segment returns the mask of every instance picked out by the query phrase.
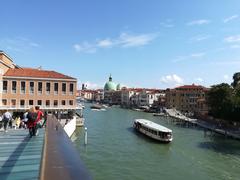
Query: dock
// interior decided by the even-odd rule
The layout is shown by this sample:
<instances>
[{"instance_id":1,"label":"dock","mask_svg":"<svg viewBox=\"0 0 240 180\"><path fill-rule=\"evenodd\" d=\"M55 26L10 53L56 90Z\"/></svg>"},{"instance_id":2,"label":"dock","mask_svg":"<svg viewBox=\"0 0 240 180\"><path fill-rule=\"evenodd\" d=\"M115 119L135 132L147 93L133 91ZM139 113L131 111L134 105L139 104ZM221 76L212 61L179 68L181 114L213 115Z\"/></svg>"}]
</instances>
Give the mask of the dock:
<instances>
[{"instance_id":1,"label":"dock","mask_svg":"<svg viewBox=\"0 0 240 180\"><path fill-rule=\"evenodd\" d=\"M53 115L49 115L48 118L46 128L39 128L39 136L34 136L30 138L27 129L9 129L8 132L0 131L0 179L3 180L7 179L12 180L19 180L34 179L49 180L56 179L60 180L71 179L75 180L81 179L85 180L92 179L90 176L88 171L85 167L80 158L79 154L73 145L70 139L57 119Z\"/></svg>"},{"instance_id":2,"label":"dock","mask_svg":"<svg viewBox=\"0 0 240 180\"><path fill-rule=\"evenodd\" d=\"M171 117L175 119L175 122L181 122L182 124L186 124L187 126L191 125L192 126L196 126L200 127L204 129L204 131L205 135L207 131L213 132L218 134L223 135L226 137L230 137L231 138L240 140L240 129L238 130L225 129L220 127L218 127L214 124L199 119L195 119L189 118L185 116L178 111L174 109L166 109L166 113Z\"/></svg>"}]
</instances>

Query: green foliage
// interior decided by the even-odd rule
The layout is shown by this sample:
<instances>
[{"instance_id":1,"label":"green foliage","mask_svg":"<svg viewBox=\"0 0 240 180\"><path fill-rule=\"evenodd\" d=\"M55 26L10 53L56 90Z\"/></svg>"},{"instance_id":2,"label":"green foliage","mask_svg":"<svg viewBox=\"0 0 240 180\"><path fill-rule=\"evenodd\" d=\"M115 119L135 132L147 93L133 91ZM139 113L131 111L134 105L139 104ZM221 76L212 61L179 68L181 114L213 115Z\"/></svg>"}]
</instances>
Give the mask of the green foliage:
<instances>
[{"instance_id":1,"label":"green foliage","mask_svg":"<svg viewBox=\"0 0 240 180\"><path fill-rule=\"evenodd\" d=\"M234 81L231 86L228 84L224 83L212 86L212 87L207 94L207 101L210 108L209 114L210 113L213 117L227 120L232 121L240 121L240 83L239 85L240 79L240 73L235 73L233 77Z\"/></svg>"},{"instance_id":2,"label":"green foliage","mask_svg":"<svg viewBox=\"0 0 240 180\"><path fill-rule=\"evenodd\" d=\"M240 83L240 72L236 73L233 75L233 81L232 85L235 89Z\"/></svg>"}]
</instances>

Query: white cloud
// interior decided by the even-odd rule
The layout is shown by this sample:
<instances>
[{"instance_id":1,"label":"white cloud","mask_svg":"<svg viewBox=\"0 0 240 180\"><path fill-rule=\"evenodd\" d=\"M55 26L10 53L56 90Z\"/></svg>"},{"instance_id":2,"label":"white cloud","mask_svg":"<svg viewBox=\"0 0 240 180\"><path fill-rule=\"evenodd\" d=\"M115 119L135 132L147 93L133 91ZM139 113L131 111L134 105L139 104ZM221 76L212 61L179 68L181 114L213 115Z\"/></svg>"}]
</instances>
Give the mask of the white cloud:
<instances>
[{"instance_id":1,"label":"white cloud","mask_svg":"<svg viewBox=\"0 0 240 180\"><path fill-rule=\"evenodd\" d=\"M239 18L239 15L235 15L228 17L223 20L224 23L227 23L235 19Z\"/></svg>"},{"instance_id":2,"label":"white cloud","mask_svg":"<svg viewBox=\"0 0 240 180\"><path fill-rule=\"evenodd\" d=\"M235 44L235 45L230 46L230 48L235 49L239 49L240 47L240 45Z\"/></svg>"},{"instance_id":3,"label":"white cloud","mask_svg":"<svg viewBox=\"0 0 240 180\"><path fill-rule=\"evenodd\" d=\"M201 83L204 81L202 78L199 77L195 79L197 81Z\"/></svg>"},{"instance_id":4,"label":"white cloud","mask_svg":"<svg viewBox=\"0 0 240 180\"><path fill-rule=\"evenodd\" d=\"M121 33L118 37L114 38L107 38L100 40L98 40L92 43L86 42L74 44L73 47L77 52L82 52L91 53L95 52L99 49L101 48L118 47L122 47L126 48L143 46L148 44L158 37L159 36L155 33L143 34L134 35L126 33Z\"/></svg>"},{"instance_id":5,"label":"white cloud","mask_svg":"<svg viewBox=\"0 0 240 180\"><path fill-rule=\"evenodd\" d=\"M105 46L106 48L109 47L113 46L113 42L109 39L103 39L105 40L101 40L97 42L97 46L102 47L104 48Z\"/></svg>"},{"instance_id":6,"label":"white cloud","mask_svg":"<svg viewBox=\"0 0 240 180\"><path fill-rule=\"evenodd\" d=\"M201 52L199 53L195 53L184 56L179 56L172 61L173 62L178 62L191 59L203 58L201 57L205 56L206 53L205 52Z\"/></svg>"},{"instance_id":7,"label":"white cloud","mask_svg":"<svg viewBox=\"0 0 240 180\"><path fill-rule=\"evenodd\" d=\"M201 20L195 20L187 23L188 26L199 25L201 25L208 24L212 21L204 19L199 19Z\"/></svg>"},{"instance_id":8,"label":"white cloud","mask_svg":"<svg viewBox=\"0 0 240 180\"><path fill-rule=\"evenodd\" d=\"M31 49L36 48L40 46L38 43L34 42L27 38L23 37L16 37L14 38L4 38L0 40L0 49L6 49L10 51L21 52L25 52Z\"/></svg>"},{"instance_id":9,"label":"white cloud","mask_svg":"<svg viewBox=\"0 0 240 180\"><path fill-rule=\"evenodd\" d=\"M171 28L175 26L173 23L173 20L169 19L168 19L165 21L160 23L161 26L167 28Z\"/></svg>"},{"instance_id":10,"label":"white cloud","mask_svg":"<svg viewBox=\"0 0 240 180\"><path fill-rule=\"evenodd\" d=\"M232 43L240 42L240 35L235 35L233 36L229 36L224 39L225 42Z\"/></svg>"},{"instance_id":11,"label":"white cloud","mask_svg":"<svg viewBox=\"0 0 240 180\"><path fill-rule=\"evenodd\" d=\"M224 80L229 80L230 78L230 76L226 74L223 76Z\"/></svg>"},{"instance_id":12,"label":"white cloud","mask_svg":"<svg viewBox=\"0 0 240 180\"><path fill-rule=\"evenodd\" d=\"M96 51L96 48L87 42L85 42L81 44L74 44L73 47L77 52L93 53L97 52Z\"/></svg>"},{"instance_id":13,"label":"white cloud","mask_svg":"<svg viewBox=\"0 0 240 180\"><path fill-rule=\"evenodd\" d=\"M126 33L122 33L119 38L116 42L118 43L116 44L120 44L123 47L134 47L141 46L149 44L149 42L150 42L156 38L156 34L148 34L134 35L130 35Z\"/></svg>"},{"instance_id":14,"label":"white cloud","mask_svg":"<svg viewBox=\"0 0 240 180\"><path fill-rule=\"evenodd\" d=\"M162 76L160 80L161 83L168 85L168 87L173 87L177 86L182 85L184 81L183 80L181 77L175 74L170 75Z\"/></svg>"},{"instance_id":15,"label":"white cloud","mask_svg":"<svg viewBox=\"0 0 240 180\"><path fill-rule=\"evenodd\" d=\"M190 55L190 57L195 58L199 58L204 56L206 54L202 52L200 53L195 53Z\"/></svg>"},{"instance_id":16,"label":"white cloud","mask_svg":"<svg viewBox=\"0 0 240 180\"><path fill-rule=\"evenodd\" d=\"M30 42L29 45L33 47L39 47L40 45L38 43Z\"/></svg>"},{"instance_id":17,"label":"white cloud","mask_svg":"<svg viewBox=\"0 0 240 180\"><path fill-rule=\"evenodd\" d=\"M192 37L190 40L190 42L197 42L205 40L210 38L210 36L208 35L197 35L199 36Z\"/></svg>"}]
</instances>

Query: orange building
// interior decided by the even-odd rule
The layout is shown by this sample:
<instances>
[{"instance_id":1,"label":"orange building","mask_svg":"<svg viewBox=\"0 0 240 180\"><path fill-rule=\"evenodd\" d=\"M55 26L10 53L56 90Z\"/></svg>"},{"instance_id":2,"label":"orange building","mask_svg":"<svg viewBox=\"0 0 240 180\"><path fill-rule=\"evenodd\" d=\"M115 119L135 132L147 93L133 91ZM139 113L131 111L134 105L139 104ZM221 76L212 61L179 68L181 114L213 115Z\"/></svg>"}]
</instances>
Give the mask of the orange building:
<instances>
[{"instance_id":1,"label":"orange building","mask_svg":"<svg viewBox=\"0 0 240 180\"><path fill-rule=\"evenodd\" d=\"M166 107L169 108L174 108L180 111L185 112L197 114L207 114L208 112L208 107L206 103L206 93L208 90L208 89L202 86L191 84L193 85L186 85L178 87L174 89L167 89L166 92Z\"/></svg>"},{"instance_id":2,"label":"orange building","mask_svg":"<svg viewBox=\"0 0 240 180\"><path fill-rule=\"evenodd\" d=\"M46 110L55 110L76 109L76 99L77 79L71 77L54 71L50 71L46 70L30 68L23 68L15 65L11 58L4 52L0 51L0 110L9 109L15 111L19 111L24 110L37 105Z\"/></svg>"}]
</instances>

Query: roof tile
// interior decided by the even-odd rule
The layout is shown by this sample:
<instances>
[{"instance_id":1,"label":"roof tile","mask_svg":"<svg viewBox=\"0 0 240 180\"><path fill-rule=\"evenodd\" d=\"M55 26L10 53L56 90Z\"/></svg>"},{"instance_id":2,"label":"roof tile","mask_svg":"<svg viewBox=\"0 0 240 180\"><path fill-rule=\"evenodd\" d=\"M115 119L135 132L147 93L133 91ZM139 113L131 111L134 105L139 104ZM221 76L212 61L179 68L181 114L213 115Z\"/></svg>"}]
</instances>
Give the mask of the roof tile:
<instances>
[{"instance_id":1,"label":"roof tile","mask_svg":"<svg viewBox=\"0 0 240 180\"><path fill-rule=\"evenodd\" d=\"M74 78L69 76L53 71L43 70L31 68L16 68L12 69L10 68L4 75L4 76L21 77L41 78L58 79L70 79L77 80Z\"/></svg>"}]
</instances>

